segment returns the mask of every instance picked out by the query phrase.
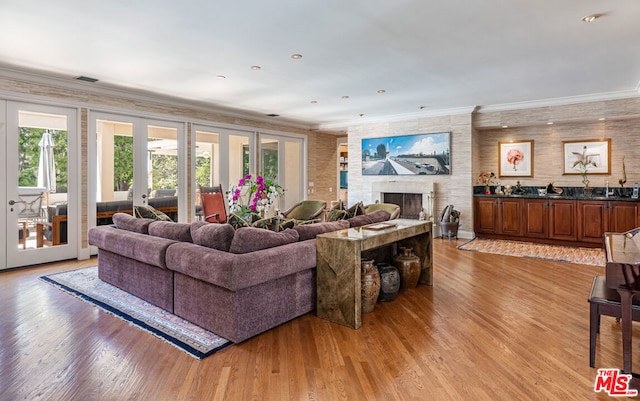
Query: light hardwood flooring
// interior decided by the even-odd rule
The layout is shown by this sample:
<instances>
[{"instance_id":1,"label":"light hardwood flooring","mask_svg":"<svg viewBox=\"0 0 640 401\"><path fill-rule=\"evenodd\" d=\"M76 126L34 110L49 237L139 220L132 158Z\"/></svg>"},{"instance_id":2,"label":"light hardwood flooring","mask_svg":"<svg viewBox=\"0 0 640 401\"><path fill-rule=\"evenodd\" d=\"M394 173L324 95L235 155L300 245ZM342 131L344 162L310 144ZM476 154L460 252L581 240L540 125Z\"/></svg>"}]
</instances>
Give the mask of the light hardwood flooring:
<instances>
[{"instance_id":1,"label":"light hardwood flooring","mask_svg":"<svg viewBox=\"0 0 640 401\"><path fill-rule=\"evenodd\" d=\"M604 274L604 268L461 251L454 247L462 241L434 240L434 287L424 286L400 294L394 302L378 304L374 312L364 315L362 328L354 331L308 314L237 345L233 345L201 361L195 359L159 339L39 280L39 276L96 264L96 259L64 262L0 273L0 400L321 400L605 400L611 397L593 391L596 370L588 366L589 311L587 298L593 276ZM595 367L622 367L620 324L613 318L603 317ZM640 371L639 331L634 327L634 366Z\"/></svg>"}]
</instances>

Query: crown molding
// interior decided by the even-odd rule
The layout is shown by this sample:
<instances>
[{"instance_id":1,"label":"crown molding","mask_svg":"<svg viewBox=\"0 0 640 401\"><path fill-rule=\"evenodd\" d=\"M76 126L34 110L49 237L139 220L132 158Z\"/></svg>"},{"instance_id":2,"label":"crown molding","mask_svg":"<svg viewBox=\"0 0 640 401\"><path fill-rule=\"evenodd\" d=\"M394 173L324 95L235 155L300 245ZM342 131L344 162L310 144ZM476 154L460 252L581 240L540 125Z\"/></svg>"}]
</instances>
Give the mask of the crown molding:
<instances>
[{"instance_id":1,"label":"crown molding","mask_svg":"<svg viewBox=\"0 0 640 401\"><path fill-rule=\"evenodd\" d=\"M481 113L527 109L546 107L560 106L583 103L616 100L636 97L640 97L640 82L636 90L617 91L575 96L555 98L500 104L483 106L479 106L476 112Z\"/></svg>"},{"instance_id":2,"label":"crown molding","mask_svg":"<svg viewBox=\"0 0 640 401\"><path fill-rule=\"evenodd\" d=\"M45 85L67 90L79 91L99 96L111 96L139 102L143 102L166 106L203 112L220 114L224 116L280 126L307 130L311 129L311 124L279 117L278 118L268 117L258 113L228 108L213 104L180 98L160 94L153 92L121 87L115 85L102 83L98 81L94 83L79 81L72 77L64 75L53 75L53 73L43 73L39 71L18 69L0 65L0 78L10 79L27 83ZM99 109L105 107L100 104L82 100L72 101L67 100L63 102L78 107L92 106Z\"/></svg>"},{"instance_id":3,"label":"crown molding","mask_svg":"<svg viewBox=\"0 0 640 401\"><path fill-rule=\"evenodd\" d=\"M315 129L326 130L337 130L335 129L345 130L350 127L371 123L394 122L427 118L447 116L470 114L474 112L477 108L477 106L465 106L467 107L462 107L434 110L421 110L417 112L407 113L392 115L387 115L376 117L364 117L360 119L355 119L337 123L325 124L318 125Z\"/></svg>"}]
</instances>

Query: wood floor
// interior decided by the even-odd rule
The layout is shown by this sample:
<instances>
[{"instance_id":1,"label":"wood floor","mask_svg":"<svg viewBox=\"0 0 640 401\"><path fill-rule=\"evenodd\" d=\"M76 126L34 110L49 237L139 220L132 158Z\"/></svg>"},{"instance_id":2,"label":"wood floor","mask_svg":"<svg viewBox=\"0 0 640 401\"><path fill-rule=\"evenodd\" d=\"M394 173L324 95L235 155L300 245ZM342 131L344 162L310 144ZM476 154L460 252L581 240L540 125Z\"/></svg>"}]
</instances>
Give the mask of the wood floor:
<instances>
[{"instance_id":1,"label":"wood floor","mask_svg":"<svg viewBox=\"0 0 640 401\"><path fill-rule=\"evenodd\" d=\"M200 361L106 313L37 279L42 275L94 265L96 260L66 262L0 273L0 400L319 400L570 400L611 399L604 393L593 393L596 370L588 366L588 294L593 276L605 273L603 268L461 251L454 248L459 242L436 239L434 249L434 287L424 286L400 294L394 302L379 304L373 312L363 316L363 328L354 330L324 321L309 314ZM622 364L620 324L612 318L603 317L595 367L619 368ZM635 371L640 371L639 331L634 327Z\"/></svg>"}]
</instances>

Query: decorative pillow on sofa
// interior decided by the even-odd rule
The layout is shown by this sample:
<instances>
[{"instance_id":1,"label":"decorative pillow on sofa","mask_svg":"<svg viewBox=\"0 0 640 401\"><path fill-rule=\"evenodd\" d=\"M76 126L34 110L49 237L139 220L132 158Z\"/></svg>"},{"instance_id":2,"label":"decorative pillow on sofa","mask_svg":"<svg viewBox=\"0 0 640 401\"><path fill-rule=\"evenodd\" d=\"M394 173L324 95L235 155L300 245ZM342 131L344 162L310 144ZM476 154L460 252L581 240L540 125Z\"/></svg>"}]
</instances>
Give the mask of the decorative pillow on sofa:
<instances>
[{"instance_id":1,"label":"decorative pillow on sofa","mask_svg":"<svg viewBox=\"0 0 640 401\"><path fill-rule=\"evenodd\" d=\"M193 239L193 243L199 245L218 250L228 252L230 248L235 232L234 228L229 224L223 224L200 222L195 222L191 224L191 235Z\"/></svg>"},{"instance_id":2,"label":"decorative pillow on sofa","mask_svg":"<svg viewBox=\"0 0 640 401\"><path fill-rule=\"evenodd\" d=\"M332 209L327 212L326 217L326 221L330 222L342 220L346 219L348 214L347 211L339 209Z\"/></svg>"},{"instance_id":3,"label":"decorative pillow on sofa","mask_svg":"<svg viewBox=\"0 0 640 401\"><path fill-rule=\"evenodd\" d=\"M288 228L293 228L295 224L295 219L289 219L281 217L271 217L258 220L252 224L253 227L266 229L277 232L286 230Z\"/></svg>"},{"instance_id":4,"label":"decorative pillow on sofa","mask_svg":"<svg viewBox=\"0 0 640 401\"><path fill-rule=\"evenodd\" d=\"M295 226L293 229L297 231L299 235L299 241L302 241L315 238L319 234L336 231L349 228L349 222L341 219L340 221L328 222L311 224L307 225L303 225Z\"/></svg>"},{"instance_id":5,"label":"decorative pillow on sofa","mask_svg":"<svg viewBox=\"0 0 640 401\"><path fill-rule=\"evenodd\" d=\"M116 213L112 216L112 220L116 228L122 229L143 234L147 234L150 232L148 231L149 225L155 220L140 218L136 218L126 213Z\"/></svg>"},{"instance_id":6,"label":"decorative pillow on sofa","mask_svg":"<svg viewBox=\"0 0 640 401\"><path fill-rule=\"evenodd\" d=\"M190 227L191 225L187 223L176 223L169 221L153 221L149 226L149 235L155 236L182 242L192 242Z\"/></svg>"},{"instance_id":7,"label":"decorative pillow on sofa","mask_svg":"<svg viewBox=\"0 0 640 401\"><path fill-rule=\"evenodd\" d=\"M230 213L228 217L228 223L232 225L234 229L238 229L244 227L251 227L254 222L260 219L260 216L254 213L250 213L241 215L233 213Z\"/></svg>"},{"instance_id":8,"label":"decorative pillow on sofa","mask_svg":"<svg viewBox=\"0 0 640 401\"><path fill-rule=\"evenodd\" d=\"M346 210L347 212L347 219L357 216L365 214L364 207L363 203L361 201Z\"/></svg>"},{"instance_id":9,"label":"decorative pillow on sofa","mask_svg":"<svg viewBox=\"0 0 640 401\"><path fill-rule=\"evenodd\" d=\"M247 253L297 242L299 237L298 232L292 229L287 229L281 232L275 232L253 227L241 227L235 233L229 251L238 254Z\"/></svg>"},{"instance_id":10,"label":"decorative pillow on sofa","mask_svg":"<svg viewBox=\"0 0 640 401\"><path fill-rule=\"evenodd\" d=\"M368 214L356 216L347 220L351 227L359 227L364 225L376 223L386 221L390 219L390 213L384 210L378 210Z\"/></svg>"},{"instance_id":11,"label":"decorative pillow on sofa","mask_svg":"<svg viewBox=\"0 0 640 401\"><path fill-rule=\"evenodd\" d=\"M174 221L164 213L152 207L153 206L134 206L134 216L141 218L147 218L160 221L170 221L168 222Z\"/></svg>"}]
</instances>

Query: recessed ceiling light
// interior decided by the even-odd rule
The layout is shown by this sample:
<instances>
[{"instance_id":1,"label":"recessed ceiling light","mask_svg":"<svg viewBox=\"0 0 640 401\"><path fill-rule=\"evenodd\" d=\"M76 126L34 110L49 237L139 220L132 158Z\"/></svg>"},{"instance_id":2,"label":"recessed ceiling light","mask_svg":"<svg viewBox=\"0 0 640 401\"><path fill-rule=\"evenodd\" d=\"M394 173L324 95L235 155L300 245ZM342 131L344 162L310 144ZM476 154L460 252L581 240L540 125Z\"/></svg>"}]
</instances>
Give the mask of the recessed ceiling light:
<instances>
[{"instance_id":1,"label":"recessed ceiling light","mask_svg":"<svg viewBox=\"0 0 640 401\"><path fill-rule=\"evenodd\" d=\"M266 114L266 116L271 117L279 117L279 115L277 114L272 113L270 114Z\"/></svg>"},{"instance_id":2,"label":"recessed ceiling light","mask_svg":"<svg viewBox=\"0 0 640 401\"><path fill-rule=\"evenodd\" d=\"M604 117L602 117L597 120L601 121L605 121L607 119Z\"/></svg>"},{"instance_id":3,"label":"recessed ceiling light","mask_svg":"<svg viewBox=\"0 0 640 401\"><path fill-rule=\"evenodd\" d=\"M364 113L360 113L359 116L362 117L364 116Z\"/></svg>"},{"instance_id":4,"label":"recessed ceiling light","mask_svg":"<svg viewBox=\"0 0 640 401\"><path fill-rule=\"evenodd\" d=\"M301 59L302 57L302 55L300 54L292 54L291 57L293 59Z\"/></svg>"},{"instance_id":5,"label":"recessed ceiling light","mask_svg":"<svg viewBox=\"0 0 640 401\"><path fill-rule=\"evenodd\" d=\"M340 97L343 99L349 99L349 96L345 95L345 96Z\"/></svg>"},{"instance_id":6,"label":"recessed ceiling light","mask_svg":"<svg viewBox=\"0 0 640 401\"><path fill-rule=\"evenodd\" d=\"M386 90L382 89L381 89L377 91L377 93L382 94L386 92Z\"/></svg>"},{"instance_id":7,"label":"recessed ceiling light","mask_svg":"<svg viewBox=\"0 0 640 401\"><path fill-rule=\"evenodd\" d=\"M319 102L317 100L313 100L309 103L313 104L317 104Z\"/></svg>"},{"instance_id":8,"label":"recessed ceiling light","mask_svg":"<svg viewBox=\"0 0 640 401\"><path fill-rule=\"evenodd\" d=\"M508 125L503 125L502 128L504 129L508 128Z\"/></svg>"},{"instance_id":9,"label":"recessed ceiling light","mask_svg":"<svg viewBox=\"0 0 640 401\"><path fill-rule=\"evenodd\" d=\"M250 69L255 70L260 70L261 68L260 66L256 65L250 67L252 68Z\"/></svg>"},{"instance_id":10,"label":"recessed ceiling light","mask_svg":"<svg viewBox=\"0 0 640 401\"><path fill-rule=\"evenodd\" d=\"M79 76L74 79L76 79L82 81L93 83L98 81L98 79L85 76Z\"/></svg>"},{"instance_id":11,"label":"recessed ceiling light","mask_svg":"<svg viewBox=\"0 0 640 401\"><path fill-rule=\"evenodd\" d=\"M551 121L550 121L546 123L549 125L553 125L555 123Z\"/></svg>"},{"instance_id":12,"label":"recessed ceiling light","mask_svg":"<svg viewBox=\"0 0 640 401\"><path fill-rule=\"evenodd\" d=\"M226 79L226 76L222 75L217 75L216 78L219 79Z\"/></svg>"},{"instance_id":13,"label":"recessed ceiling light","mask_svg":"<svg viewBox=\"0 0 640 401\"><path fill-rule=\"evenodd\" d=\"M419 106L419 110L422 110L426 108L426 106Z\"/></svg>"},{"instance_id":14,"label":"recessed ceiling light","mask_svg":"<svg viewBox=\"0 0 640 401\"><path fill-rule=\"evenodd\" d=\"M598 14L593 14L586 16L581 19L584 22L592 22L598 18L599 18L604 14L602 14L596 13Z\"/></svg>"}]
</instances>

